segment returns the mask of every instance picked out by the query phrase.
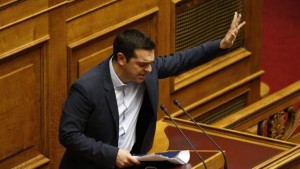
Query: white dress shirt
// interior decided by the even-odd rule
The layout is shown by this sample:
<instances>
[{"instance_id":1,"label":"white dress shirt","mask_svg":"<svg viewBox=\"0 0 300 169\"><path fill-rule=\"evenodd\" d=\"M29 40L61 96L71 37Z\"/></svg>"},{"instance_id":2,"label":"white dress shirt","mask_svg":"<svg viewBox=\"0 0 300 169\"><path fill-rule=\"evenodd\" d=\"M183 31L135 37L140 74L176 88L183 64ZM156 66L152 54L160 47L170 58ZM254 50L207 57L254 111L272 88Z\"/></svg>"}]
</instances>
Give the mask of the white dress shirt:
<instances>
[{"instance_id":1,"label":"white dress shirt","mask_svg":"<svg viewBox=\"0 0 300 169\"><path fill-rule=\"evenodd\" d=\"M144 84L143 83L139 84L140 83L131 82L124 84L115 73L112 63L112 59L110 59L109 65L110 69L110 73L114 87L116 97L118 106L119 118L119 135L118 148L126 149L130 151L132 148L135 142L136 138L136 125L139 112L142 104L145 88Z\"/></svg>"}]
</instances>

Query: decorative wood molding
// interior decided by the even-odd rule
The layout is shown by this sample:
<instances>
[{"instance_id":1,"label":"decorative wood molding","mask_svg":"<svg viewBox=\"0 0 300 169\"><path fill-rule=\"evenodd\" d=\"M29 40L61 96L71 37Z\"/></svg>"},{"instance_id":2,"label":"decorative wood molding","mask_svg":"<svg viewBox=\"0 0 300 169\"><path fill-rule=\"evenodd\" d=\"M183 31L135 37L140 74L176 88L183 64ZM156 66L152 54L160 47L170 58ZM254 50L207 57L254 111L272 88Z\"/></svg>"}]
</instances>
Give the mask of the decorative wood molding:
<instances>
[{"instance_id":1,"label":"decorative wood molding","mask_svg":"<svg viewBox=\"0 0 300 169\"><path fill-rule=\"evenodd\" d=\"M6 8L10 6L20 2L24 0L9 0L6 2L1 2L0 5L0 10L4 8Z\"/></svg>"},{"instance_id":2,"label":"decorative wood molding","mask_svg":"<svg viewBox=\"0 0 300 169\"><path fill-rule=\"evenodd\" d=\"M34 14L23 18L10 23L1 27L0 26L0 30L6 29L10 27L21 23L25 21L33 18L48 12L59 7L64 5L67 4L67 1L63 1L65 2L62 2L53 6L50 7L46 9L40 11Z\"/></svg>"},{"instance_id":3,"label":"decorative wood molding","mask_svg":"<svg viewBox=\"0 0 300 169\"><path fill-rule=\"evenodd\" d=\"M111 46L107 48L106 48L86 57L82 59L79 59L77 63L78 67L77 78L83 74L87 71L92 67L98 64L105 59L101 58L103 57L99 57L104 54L107 56L109 56L112 52L112 46Z\"/></svg>"},{"instance_id":4,"label":"decorative wood molding","mask_svg":"<svg viewBox=\"0 0 300 169\"><path fill-rule=\"evenodd\" d=\"M75 19L88 14L92 12L100 9L110 5L119 1L121 0L112 0L108 2L100 5L96 7L89 9L89 10L74 16L67 19L66 22L69 22ZM68 5L70 5L71 2L72 4L77 2L79 1L74 0L76 1L71 1L70 3L70 0Z\"/></svg>"},{"instance_id":5,"label":"decorative wood molding","mask_svg":"<svg viewBox=\"0 0 300 169\"><path fill-rule=\"evenodd\" d=\"M251 54L252 53L243 48L238 49L221 57L217 58L211 61L206 64L200 66L193 69L174 78L173 81L174 85L173 86L172 92L176 91L198 80L213 74L242 60L250 56Z\"/></svg>"},{"instance_id":6,"label":"decorative wood molding","mask_svg":"<svg viewBox=\"0 0 300 169\"><path fill-rule=\"evenodd\" d=\"M300 123L300 109L296 110L295 111L294 107L291 106L279 112L269 117L269 118L258 123L257 134L260 135L272 138L284 140L288 140L291 136Z\"/></svg>"},{"instance_id":7,"label":"decorative wood molding","mask_svg":"<svg viewBox=\"0 0 300 169\"><path fill-rule=\"evenodd\" d=\"M37 168L46 164L50 162L50 159L41 154L39 155L38 155L35 157L19 165L12 168L13 169L17 169L32 168Z\"/></svg>"},{"instance_id":8,"label":"decorative wood molding","mask_svg":"<svg viewBox=\"0 0 300 169\"><path fill-rule=\"evenodd\" d=\"M129 24L137 21L141 19L152 15L157 12L158 12L159 9L158 6L147 11L135 16L130 18L123 21L118 24L112 26L108 28L102 30L91 35L81 39L75 42L69 44L68 47L68 48L72 49L80 46L88 42L98 38L108 33L118 29L125 26Z\"/></svg>"},{"instance_id":9,"label":"decorative wood molding","mask_svg":"<svg viewBox=\"0 0 300 169\"><path fill-rule=\"evenodd\" d=\"M27 65L26 65L23 67L17 69L2 76L0 76L0 80L1 80L8 77L21 72L27 69L30 69L31 68L32 70L34 65L33 64L29 64Z\"/></svg>"},{"instance_id":10,"label":"decorative wood molding","mask_svg":"<svg viewBox=\"0 0 300 169\"><path fill-rule=\"evenodd\" d=\"M258 78L264 74L264 70L263 72L262 70L258 72L249 76L246 78L242 79L242 80L235 83L221 90L220 90L209 96L204 99L197 101L192 104L188 105L186 108L187 111L189 111L199 106L200 105L204 104L214 99L219 97L224 94L233 90L239 87L248 83L253 80ZM175 117L180 115L181 113L182 115L182 111L179 110L173 114Z\"/></svg>"},{"instance_id":11,"label":"decorative wood molding","mask_svg":"<svg viewBox=\"0 0 300 169\"><path fill-rule=\"evenodd\" d=\"M0 60L1 60L10 56L18 53L27 49L46 42L50 39L50 36L48 35L45 36L40 38L33 41L31 41L31 42L16 48L10 51L0 54Z\"/></svg>"}]
</instances>

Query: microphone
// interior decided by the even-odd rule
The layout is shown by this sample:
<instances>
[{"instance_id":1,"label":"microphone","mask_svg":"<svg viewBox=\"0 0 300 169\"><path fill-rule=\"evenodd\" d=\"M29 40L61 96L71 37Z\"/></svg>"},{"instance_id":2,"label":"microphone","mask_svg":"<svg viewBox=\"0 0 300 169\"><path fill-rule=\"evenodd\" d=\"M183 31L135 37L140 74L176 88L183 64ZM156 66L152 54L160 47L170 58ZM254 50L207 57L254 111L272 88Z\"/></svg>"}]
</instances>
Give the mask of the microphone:
<instances>
[{"instance_id":1,"label":"microphone","mask_svg":"<svg viewBox=\"0 0 300 169\"><path fill-rule=\"evenodd\" d=\"M176 106L180 108L185 114L189 116L189 117L193 122L193 123L197 125L200 130L204 133L207 138L209 138L210 141L216 146L219 151L221 151L222 154L224 159L224 169L228 169L227 163L227 159L223 151L219 145L210 137L211 136L207 134L204 130L194 119L194 118L191 117L189 113L188 114L186 110L185 110L177 99L176 98L173 102Z\"/></svg>"},{"instance_id":2,"label":"microphone","mask_svg":"<svg viewBox=\"0 0 300 169\"><path fill-rule=\"evenodd\" d=\"M187 137L179 127L175 121L168 112L166 107L165 105L161 105L160 107L162 111L164 111L165 114L167 114L167 116L171 119L173 123L180 132L181 134L189 144L197 155L198 157L204 165L205 169L207 169L207 167L203 159L196 150L192 143L190 141Z\"/></svg>"}]
</instances>

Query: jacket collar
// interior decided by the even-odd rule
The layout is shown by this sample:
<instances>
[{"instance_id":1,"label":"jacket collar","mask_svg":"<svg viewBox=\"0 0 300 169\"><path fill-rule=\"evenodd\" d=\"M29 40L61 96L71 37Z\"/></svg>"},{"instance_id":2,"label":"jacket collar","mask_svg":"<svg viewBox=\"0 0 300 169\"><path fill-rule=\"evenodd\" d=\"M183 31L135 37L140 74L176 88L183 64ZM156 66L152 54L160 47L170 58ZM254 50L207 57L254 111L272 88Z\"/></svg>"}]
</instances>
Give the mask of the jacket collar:
<instances>
[{"instance_id":1,"label":"jacket collar","mask_svg":"<svg viewBox=\"0 0 300 169\"><path fill-rule=\"evenodd\" d=\"M114 120L116 130L118 133L119 125L119 117L117 103L115 95L114 87L113 82L110 75L109 61L111 57L110 57L103 62L104 69L104 81L105 95L108 104L112 113L112 116ZM159 88L155 89L156 84L155 86L153 83L157 83L157 80L153 79L154 78L151 74L148 74L144 82L145 84L145 92L147 92L151 105L152 110L155 111L156 111L157 104L155 101L157 96L155 94L156 90Z\"/></svg>"}]
</instances>

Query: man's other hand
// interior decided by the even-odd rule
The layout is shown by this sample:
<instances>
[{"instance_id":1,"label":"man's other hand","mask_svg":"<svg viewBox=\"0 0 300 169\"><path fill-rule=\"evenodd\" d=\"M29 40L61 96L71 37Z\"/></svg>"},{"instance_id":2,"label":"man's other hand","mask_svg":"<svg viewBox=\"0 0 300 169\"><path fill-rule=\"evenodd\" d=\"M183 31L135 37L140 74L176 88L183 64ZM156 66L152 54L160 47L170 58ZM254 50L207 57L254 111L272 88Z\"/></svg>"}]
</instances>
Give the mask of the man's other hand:
<instances>
[{"instance_id":1,"label":"man's other hand","mask_svg":"<svg viewBox=\"0 0 300 169\"><path fill-rule=\"evenodd\" d=\"M139 165L140 163L136 158L132 156L128 150L120 149L119 150L117 156L116 162L116 166L119 168L122 168L130 166Z\"/></svg>"}]
</instances>

